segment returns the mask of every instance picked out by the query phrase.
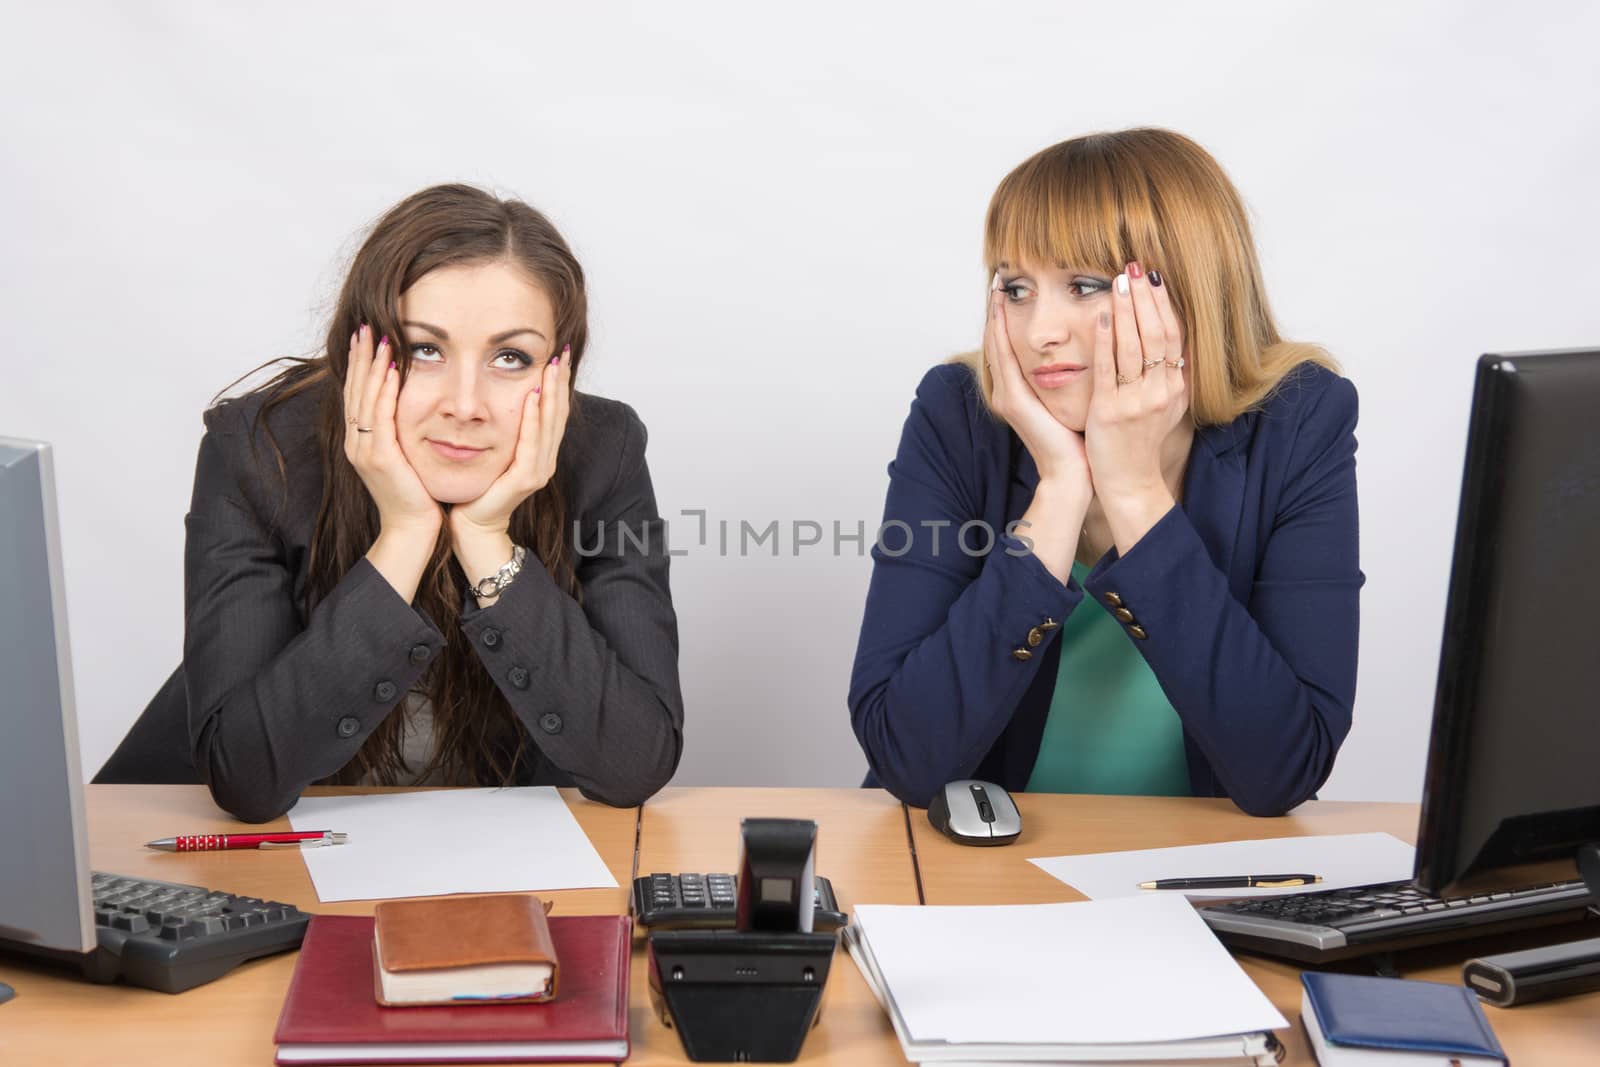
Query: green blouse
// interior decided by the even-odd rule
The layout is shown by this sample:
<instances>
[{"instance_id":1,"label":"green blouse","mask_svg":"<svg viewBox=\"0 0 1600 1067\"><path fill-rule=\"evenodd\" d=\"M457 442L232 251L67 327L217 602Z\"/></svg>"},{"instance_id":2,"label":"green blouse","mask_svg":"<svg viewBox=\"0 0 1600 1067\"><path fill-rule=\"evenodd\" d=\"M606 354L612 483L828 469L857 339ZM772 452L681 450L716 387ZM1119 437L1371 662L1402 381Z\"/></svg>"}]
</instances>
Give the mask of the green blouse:
<instances>
[{"instance_id":1,"label":"green blouse","mask_svg":"<svg viewBox=\"0 0 1600 1067\"><path fill-rule=\"evenodd\" d=\"M1059 669L1037 759L1026 787L1028 792L1188 796L1190 787L1181 722L1154 675L1121 624L1099 603L1087 595L1064 622L1057 638L1062 644ZM1080 585L1089 568L1075 562L1072 573Z\"/></svg>"}]
</instances>

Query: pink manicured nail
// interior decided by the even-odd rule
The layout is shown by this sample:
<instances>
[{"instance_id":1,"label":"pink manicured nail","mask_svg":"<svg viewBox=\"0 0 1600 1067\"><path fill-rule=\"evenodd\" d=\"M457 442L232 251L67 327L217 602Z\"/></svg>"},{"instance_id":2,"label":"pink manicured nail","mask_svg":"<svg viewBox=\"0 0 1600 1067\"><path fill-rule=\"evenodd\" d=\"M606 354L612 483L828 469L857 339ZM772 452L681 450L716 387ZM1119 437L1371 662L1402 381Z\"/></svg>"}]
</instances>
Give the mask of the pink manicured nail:
<instances>
[{"instance_id":1,"label":"pink manicured nail","mask_svg":"<svg viewBox=\"0 0 1600 1067\"><path fill-rule=\"evenodd\" d=\"M570 343L564 346L563 353L564 356L570 355L571 349Z\"/></svg>"},{"instance_id":2,"label":"pink manicured nail","mask_svg":"<svg viewBox=\"0 0 1600 1067\"><path fill-rule=\"evenodd\" d=\"M536 385L533 391L534 395L539 395L541 392L541 387Z\"/></svg>"},{"instance_id":3,"label":"pink manicured nail","mask_svg":"<svg viewBox=\"0 0 1600 1067\"><path fill-rule=\"evenodd\" d=\"M396 369L397 364L392 360L389 365L389 369Z\"/></svg>"},{"instance_id":4,"label":"pink manicured nail","mask_svg":"<svg viewBox=\"0 0 1600 1067\"><path fill-rule=\"evenodd\" d=\"M555 367L559 366L561 358L560 356L555 356L551 361L551 366Z\"/></svg>"},{"instance_id":5,"label":"pink manicured nail","mask_svg":"<svg viewBox=\"0 0 1600 1067\"><path fill-rule=\"evenodd\" d=\"M369 329L368 324L362 323L359 328L359 334L363 339L367 336Z\"/></svg>"},{"instance_id":6,"label":"pink manicured nail","mask_svg":"<svg viewBox=\"0 0 1600 1067\"><path fill-rule=\"evenodd\" d=\"M387 335L385 333L380 340L379 345L380 348L386 347L388 343Z\"/></svg>"}]
</instances>

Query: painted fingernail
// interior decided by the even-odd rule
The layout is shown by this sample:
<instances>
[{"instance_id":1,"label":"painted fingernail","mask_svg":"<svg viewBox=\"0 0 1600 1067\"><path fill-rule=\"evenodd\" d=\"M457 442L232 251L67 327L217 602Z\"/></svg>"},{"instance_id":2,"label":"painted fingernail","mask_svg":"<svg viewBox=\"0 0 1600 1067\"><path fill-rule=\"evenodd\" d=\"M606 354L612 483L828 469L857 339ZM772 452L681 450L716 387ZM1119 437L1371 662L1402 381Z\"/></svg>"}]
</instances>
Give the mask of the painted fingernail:
<instances>
[{"instance_id":1,"label":"painted fingernail","mask_svg":"<svg viewBox=\"0 0 1600 1067\"><path fill-rule=\"evenodd\" d=\"M380 349L387 347L388 343L388 339L385 333L381 338L379 344ZM1124 287L1124 293L1126 290Z\"/></svg>"},{"instance_id":2,"label":"painted fingernail","mask_svg":"<svg viewBox=\"0 0 1600 1067\"><path fill-rule=\"evenodd\" d=\"M562 356L570 356L571 348L570 342L564 346Z\"/></svg>"},{"instance_id":3,"label":"painted fingernail","mask_svg":"<svg viewBox=\"0 0 1600 1067\"><path fill-rule=\"evenodd\" d=\"M551 367L558 367L561 360L561 356L555 356L551 361Z\"/></svg>"},{"instance_id":4,"label":"painted fingernail","mask_svg":"<svg viewBox=\"0 0 1600 1067\"><path fill-rule=\"evenodd\" d=\"M359 328L359 333L362 338L364 338L368 335L369 327L367 323L362 323Z\"/></svg>"},{"instance_id":5,"label":"painted fingernail","mask_svg":"<svg viewBox=\"0 0 1600 1067\"><path fill-rule=\"evenodd\" d=\"M1124 296L1129 294L1129 279L1127 274L1119 274L1115 280L1115 288L1117 293Z\"/></svg>"},{"instance_id":6,"label":"painted fingernail","mask_svg":"<svg viewBox=\"0 0 1600 1067\"><path fill-rule=\"evenodd\" d=\"M397 365L393 360L389 364L389 369L396 369Z\"/></svg>"},{"instance_id":7,"label":"painted fingernail","mask_svg":"<svg viewBox=\"0 0 1600 1067\"><path fill-rule=\"evenodd\" d=\"M1110 329L1111 319L1109 312L1101 311L1098 317L1098 325L1101 330Z\"/></svg>"},{"instance_id":8,"label":"painted fingernail","mask_svg":"<svg viewBox=\"0 0 1600 1067\"><path fill-rule=\"evenodd\" d=\"M1140 279L1143 275L1143 271L1137 261L1133 261L1128 264L1127 273L1132 279Z\"/></svg>"},{"instance_id":9,"label":"painted fingernail","mask_svg":"<svg viewBox=\"0 0 1600 1067\"><path fill-rule=\"evenodd\" d=\"M542 390L540 386L536 385L533 392L536 395L540 394Z\"/></svg>"},{"instance_id":10,"label":"painted fingernail","mask_svg":"<svg viewBox=\"0 0 1600 1067\"><path fill-rule=\"evenodd\" d=\"M1150 284L1154 287L1159 287L1163 284L1159 270L1152 270L1148 272L1148 277Z\"/></svg>"}]
</instances>

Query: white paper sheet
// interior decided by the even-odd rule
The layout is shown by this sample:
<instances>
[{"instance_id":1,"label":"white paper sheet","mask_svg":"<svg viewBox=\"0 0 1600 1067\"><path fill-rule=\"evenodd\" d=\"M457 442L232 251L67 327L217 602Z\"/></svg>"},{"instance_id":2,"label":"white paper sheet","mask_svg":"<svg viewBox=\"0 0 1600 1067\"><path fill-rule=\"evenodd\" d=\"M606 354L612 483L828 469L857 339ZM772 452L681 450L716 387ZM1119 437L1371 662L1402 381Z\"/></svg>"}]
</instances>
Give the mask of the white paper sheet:
<instances>
[{"instance_id":1,"label":"white paper sheet","mask_svg":"<svg viewBox=\"0 0 1600 1067\"><path fill-rule=\"evenodd\" d=\"M337 830L350 835L347 844L302 850L320 901L327 902L479 892L541 891L618 886L616 881L554 787L527 787L435 790L355 796L302 798L288 815L295 830Z\"/></svg>"},{"instance_id":2,"label":"white paper sheet","mask_svg":"<svg viewBox=\"0 0 1600 1067\"><path fill-rule=\"evenodd\" d=\"M1386 832L1235 841L1157 849L1038 858L1029 861L1094 900L1145 895L1181 895L1174 891L1139 890L1139 882L1171 878L1298 873L1322 875L1323 882L1301 888L1201 890L1180 894L1196 900L1312 892L1410 879L1413 873L1414 849Z\"/></svg>"},{"instance_id":3,"label":"white paper sheet","mask_svg":"<svg viewBox=\"0 0 1600 1067\"><path fill-rule=\"evenodd\" d=\"M913 1042L1103 1045L1176 1041L1283 1028L1288 1025L1180 894L1085 903L999 906L912 906L858 905L853 919L870 946L888 995ZM961 1057L959 1050L950 1050L945 1058Z\"/></svg>"}]
</instances>

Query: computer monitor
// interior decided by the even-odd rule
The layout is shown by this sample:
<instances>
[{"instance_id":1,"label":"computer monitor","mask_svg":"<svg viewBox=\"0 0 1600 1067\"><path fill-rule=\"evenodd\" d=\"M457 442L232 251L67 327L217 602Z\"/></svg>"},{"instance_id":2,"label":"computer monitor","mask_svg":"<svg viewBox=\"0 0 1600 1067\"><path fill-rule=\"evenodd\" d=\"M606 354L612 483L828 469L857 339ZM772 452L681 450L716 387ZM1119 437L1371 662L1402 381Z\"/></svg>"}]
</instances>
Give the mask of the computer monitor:
<instances>
[{"instance_id":1,"label":"computer monitor","mask_svg":"<svg viewBox=\"0 0 1600 1067\"><path fill-rule=\"evenodd\" d=\"M1600 349L1484 355L1477 364L1414 872L1419 887L1441 897L1578 877L1579 863L1591 891L1600 900L1600 655Z\"/></svg>"},{"instance_id":2,"label":"computer monitor","mask_svg":"<svg viewBox=\"0 0 1600 1067\"><path fill-rule=\"evenodd\" d=\"M0 945L44 956L73 956L91 951L97 944L92 908L84 802L68 640L67 618L50 449L42 443L0 437L0 693L4 738L0 743L0 782L5 782L6 800L0 807Z\"/></svg>"}]
</instances>

